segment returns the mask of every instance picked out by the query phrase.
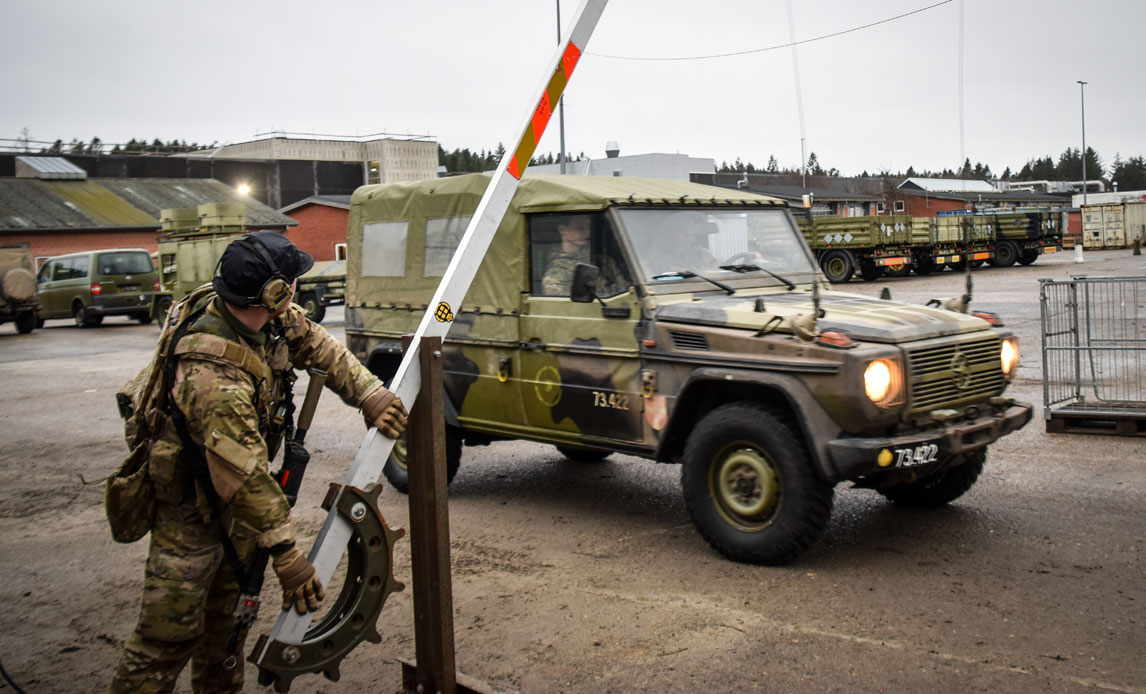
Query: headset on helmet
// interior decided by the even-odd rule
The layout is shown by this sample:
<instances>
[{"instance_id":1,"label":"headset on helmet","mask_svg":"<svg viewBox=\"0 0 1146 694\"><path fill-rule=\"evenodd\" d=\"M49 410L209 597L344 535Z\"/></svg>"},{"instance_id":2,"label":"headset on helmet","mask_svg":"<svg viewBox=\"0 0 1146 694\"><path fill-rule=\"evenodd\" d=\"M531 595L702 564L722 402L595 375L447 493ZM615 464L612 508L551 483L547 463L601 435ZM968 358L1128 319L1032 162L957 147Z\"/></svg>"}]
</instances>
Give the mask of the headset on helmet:
<instances>
[{"instance_id":1,"label":"headset on helmet","mask_svg":"<svg viewBox=\"0 0 1146 694\"><path fill-rule=\"evenodd\" d=\"M216 276L213 283L217 291L225 300L245 306L261 306L272 313L277 313L288 305L293 295L291 284L282 273L263 242L253 235L245 235L232 243L239 244L250 250L265 264L272 274L261 286L255 297L245 297L231 290L218 272L222 262L222 257L216 267Z\"/></svg>"}]
</instances>

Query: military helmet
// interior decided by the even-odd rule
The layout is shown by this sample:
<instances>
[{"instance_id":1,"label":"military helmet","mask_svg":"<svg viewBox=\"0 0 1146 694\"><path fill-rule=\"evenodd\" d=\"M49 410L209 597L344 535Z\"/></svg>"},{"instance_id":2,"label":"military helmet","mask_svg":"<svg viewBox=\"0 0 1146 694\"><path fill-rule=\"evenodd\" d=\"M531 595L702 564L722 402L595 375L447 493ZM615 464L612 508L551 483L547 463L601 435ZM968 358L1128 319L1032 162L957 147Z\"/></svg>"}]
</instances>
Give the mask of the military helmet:
<instances>
[{"instance_id":1,"label":"military helmet","mask_svg":"<svg viewBox=\"0 0 1146 694\"><path fill-rule=\"evenodd\" d=\"M217 265L213 285L217 293L228 302L240 306L260 306L276 312L290 299L290 286L292 282L311 268L314 262L313 258L293 245L283 234L272 230L263 230L245 235L228 245Z\"/></svg>"}]
</instances>

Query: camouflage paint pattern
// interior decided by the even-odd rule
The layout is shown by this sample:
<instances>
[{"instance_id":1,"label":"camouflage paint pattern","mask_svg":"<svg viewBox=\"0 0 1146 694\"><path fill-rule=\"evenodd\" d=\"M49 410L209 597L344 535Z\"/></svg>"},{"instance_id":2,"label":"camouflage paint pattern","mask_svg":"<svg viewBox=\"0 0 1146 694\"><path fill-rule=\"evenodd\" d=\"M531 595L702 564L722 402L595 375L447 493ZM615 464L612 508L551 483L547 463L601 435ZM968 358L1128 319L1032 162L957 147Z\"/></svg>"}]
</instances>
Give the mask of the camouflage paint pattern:
<instances>
[{"instance_id":1,"label":"camouflage paint pattern","mask_svg":"<svg viewBox=\"0 0 1146 694\"><path fill-rule=\"evenodd\" d=\"M190 437L204 449L211 480L226 505L226 520L241 558L247 557L255 545L270 547L296 540L287 502L269 470L268 450L274 448L271 425L284 393L282 375L287 368L318 368L328 372L326 384L346 402L357 407L383 385L320 326L306 319L301 307L293 304L265 330L263 344L241 337L222 316L212 292L196 293L197 305L178 304L171 314L177 318L206 304L206 311L194 322L181 344L202 345L202 350L181 354L172 396L174 404L186 415ZM156 519L152 531L139 621L124 650L110 691L169 691L190 657L197 691L240 691L242 684L242 667L228 674L220 666L233 624L231 615L239 589L230 567L223 560L218 526L184 459L179 435L171 425L151 448L150 469L156 488ZM234 355L253 355L271 377L264 383L251 372L259 370ZM222 353L208 348L221 342L232 343L237 351ZM195 342L202 334L224 340Z\"/></svg>"},{"instance_id":2,"label":"camouflage paint pattern","mask_svg":"<svg viewBox=\"0 0 1146 694\"><path fill-rule=\"evenodd\" d=\"M957 392L945 370L921 375L920 385L936 393L925 407L878 408L864 394L863 371L874 358L899 358L911 378L914 346L941 352L972 344L984 355L1006 335L977 318L942 310L870 299L822 288L821 330L847 331L857 343L850 349L833 348L798 337L792 325L812 312L811 271L793 273L794 291L761 274L758 281L738 280L732 297L700 279L644 284L599 303L576 304L566 298L532 296L528 216L537 213L603 211L629 206L648 208L784 208L783 203L749 193L662 180L525 176L463 304L452 308L455 318L446 342L446 392L465 430L563 445L584 445L673 460L665 445L680 424L674 418L704 381L717 389L767 387L788 394L802 409L811 447L824 459L828 440L845 434L868 435L926 425L932 410L982 404L1005 388L997 355L973 365L976 389ZM487 178L464 175L455 179L363 187L353 196L349 227L347 338L351 350L386 378L396 365L400 336L414 331L440 278L422 274L427 219L472 216ZM363 255L378 251L363 236L395 222L404 224L404 277L363 274ZM909 216L849 221L870 243L906 243L922 232Z\"/></svg>"}]
</instances>

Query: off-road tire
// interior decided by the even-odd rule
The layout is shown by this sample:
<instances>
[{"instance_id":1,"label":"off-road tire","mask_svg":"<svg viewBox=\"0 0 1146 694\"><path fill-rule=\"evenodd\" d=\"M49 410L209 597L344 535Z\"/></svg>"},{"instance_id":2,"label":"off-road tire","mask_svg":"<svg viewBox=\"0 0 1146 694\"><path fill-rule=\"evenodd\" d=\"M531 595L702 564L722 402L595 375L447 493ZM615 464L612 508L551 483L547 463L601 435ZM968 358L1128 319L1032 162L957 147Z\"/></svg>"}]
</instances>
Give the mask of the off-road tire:
<instances>
[{"instance_id":1,"label":"off-road tire","mask_svg":"<svg viewBox=\"0 0 1146 694\"><path fill-rule=\"evenodd\" d=\"M325 315L326 307L320 303L315 293L307 291L300 294L297 302L304 310L308 318L313 322L320 323L323 319Z\"/></svg>"},{"instance_id":2,"label":"off-road tire","mask_svg":"<svg viewBox=\"0 0 1146 694\"><path fill-rule=\"evenodd\" d=\"M1013 241L1005 240L996 244L994 256L991 262L994 266L1003 268L1012 266L1018 261L1020 254L1018 247Z\"/></svg>"},{"instance_id":3,"label":"off-road tire","mask_svg":"<svg viewBox=\"0 0 1146 694\"><path fill-rule=\"evenodd\" d=\"M599 462L607 458L612 452L606 451L571 447L567 446L556 446L557 451L569 460L581 463L592 463Z\"/></svg>"},{"instance_id":4,"label":"off-road tire","mask_svg":"<svg viewBox=\"0 0 1146 694\"><path fill-rule=\"evenodd\" d=\"M791 561L819 538L830 519L834 486L816 476L804 444L782 420L760 404L741 402L719 406L696 423L683 453L682 486L685 505L699 532L714 549L732 560L755 564L778 565Z\"/></svg>"},{"instance_id":5,"label":"off-road tire","mask_svg":"<svg viewBox=\"0 0 1146 694\"><path fill-rule=\"evenodd\" d=\"M36 328L39 321L35 313L30 311L19 313L15 320L16 329L19 334L29 334Z\"/></svg>"},{"instance_id":6,"label":"off-road tire","mask_svg":"<svg viewBox=\"0 0 1146 694\"><path fill-rule=\"evenodd\" d=\"M143 313L139 314L135 314L131 317L141 325L147 325L151 323L153 319L149 313Z\"/></svg>"},{"instance_id":7,"label":"off-road tire","mask_svg":"<svg viewBox=\"0 0 1146 694\"><path fill-rule=\"evenodd\" d=\"M852 255L844 250L837 249L826 252L821 260L821 268L829 281L834 284L848 282L854 275L855 265Z\"/></svg>"},{"instance_id":8,"label":"off-road tire","mask_svg":"<svg viewBox=\"0 0 1146 694\"><path fill-rule=\"evenodd\" d=\"M103 322L103 316L93 313L86 307L81 302L77 301L73 306L73 317L76 327L87 328L96 326Z\"/></svg>"},{"instance_id":9,"label":"off-road tire","mask_svg":"<svg viewBox=\"0 0 1146 694\"><path fill-rule=\"evenodd\" d=\"M1020 255L1017 262L1021 265L1028 266L1032 264L1038 259L1040 255L1039 251L1036 249L1032 251L1023 251Z\"/></svg>"},{"instance_id":10,"label":"off-road tire","mask_svg":"<svg viewBox=\"0 0 1146 694\"><path fill-rule=\"evenodd\" d=\"M159 326L161 329L167 324L168 316L174 302L172 297L168 296L164 296L157 300L155 307L155 315L158 320Z\"/></svg>"},{"instance_id":11,"label":"off-road tire","mask_svg":"<svg viewBox=\"0 0 1146 694\"><path fill-rule=\"evenodd\" d=\"M11 302L27 302L35 296L36 288L36 279L34 274L22 267L11 267L0 273L0 296Z\"/></svg>"},{"instance_id":12,"label":"off-road tire","mask_svg":"<svg viewBox=\"0 0 1146 694\"><path fill-rule=\"evenodd\" d=\"M909 507L930 508L943 506L959 498L972 487L980 475L984 466L986 457L986 448L967 455L967 461L933 476L910 483L891 486L878 489L879 493L896 504Z\"/></svg>"},{"instance_id":13,"label":"off-road tire","mask_svg":"<svg viewBox=\"0 0 1146 694\"><path fill-rule=\"evenodd\" d=\"M407 464L407 450L404 434L395 444L391 454L383 468L383 473L394 489L402 493L408 493L409 483ZM445 442L447 485L454 479L460 466L462 449L462 440L461 431L453 426L446 425Z\"/></svg>"}]
</instances>

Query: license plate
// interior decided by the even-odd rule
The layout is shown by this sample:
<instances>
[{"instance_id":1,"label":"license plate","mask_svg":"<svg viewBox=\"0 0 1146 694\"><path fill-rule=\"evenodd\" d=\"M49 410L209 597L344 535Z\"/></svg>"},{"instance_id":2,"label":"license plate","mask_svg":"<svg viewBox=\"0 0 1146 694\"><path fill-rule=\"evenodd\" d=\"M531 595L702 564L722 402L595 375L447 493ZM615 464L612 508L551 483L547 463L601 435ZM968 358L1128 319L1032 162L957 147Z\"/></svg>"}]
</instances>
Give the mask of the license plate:
<instances>
[{"instance_id":1,"label":"license plate","mask_svg":"<svg viewBox=\"0 0 1146 694\"><path fill-rule=\"evenodd\" d=\"M139 285L125 285L119 287L119 292L124 293L133 293L139 291Z\"/></svg>"},{"instance_id":2,"label":"license plate","mask_svg":"<svg viewBox=\"0 0 1146 694\"><path fill-rule=\"evenodd\" d=\"M898 468L906 468L917 467L938 462L940 449L938 443L922 443L914 446L900 447L890 449L892 454L891 466Z\"/></svg>"}]
</instances>

